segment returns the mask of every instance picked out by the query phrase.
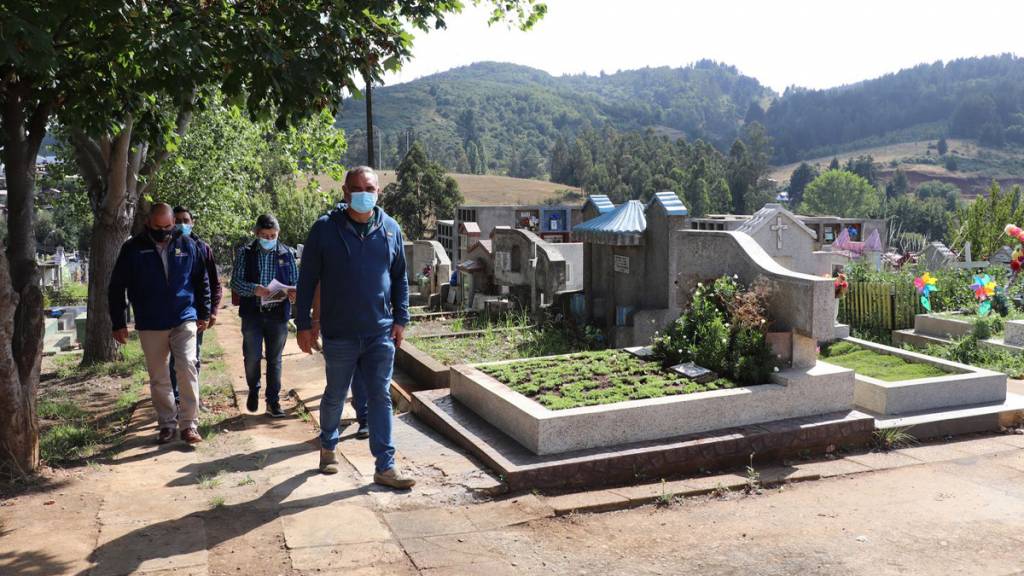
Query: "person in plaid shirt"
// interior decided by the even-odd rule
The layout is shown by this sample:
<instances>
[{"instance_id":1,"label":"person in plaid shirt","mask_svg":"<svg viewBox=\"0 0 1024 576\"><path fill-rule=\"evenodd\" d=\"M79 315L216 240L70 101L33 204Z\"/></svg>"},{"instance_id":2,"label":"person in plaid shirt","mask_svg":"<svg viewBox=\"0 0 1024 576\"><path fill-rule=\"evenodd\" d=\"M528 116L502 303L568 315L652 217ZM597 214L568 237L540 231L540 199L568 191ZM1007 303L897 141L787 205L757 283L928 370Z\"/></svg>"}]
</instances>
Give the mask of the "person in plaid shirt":
<instances>
[{"instance_id":1,"label":"person in plaid shirt","mask_svg":"<svg viewBox=\"0 0 1024 576\"><path fill-rule=\"evenodd\" d=\"M287 323L291 317L291 305L295 297L295 289L289 290L287 300L266 305L262 305L262 298L271 294L267 287L275 279L286 286L295 286L298 279L298 272L293 251L278 239L280 228L277 220L273 215L265 214L258 217L254 231L256 238L249 244L240 249L233 267L231 289L240 296L239 314L242 318L243 356L247 383L249 390L246 406L251 413L258 410L262 355L264 348L267 362L266 377L266 414L277 419L284 416L279 399L281 384L281 357L288 333Z\"/></svg>"}]
</instances>

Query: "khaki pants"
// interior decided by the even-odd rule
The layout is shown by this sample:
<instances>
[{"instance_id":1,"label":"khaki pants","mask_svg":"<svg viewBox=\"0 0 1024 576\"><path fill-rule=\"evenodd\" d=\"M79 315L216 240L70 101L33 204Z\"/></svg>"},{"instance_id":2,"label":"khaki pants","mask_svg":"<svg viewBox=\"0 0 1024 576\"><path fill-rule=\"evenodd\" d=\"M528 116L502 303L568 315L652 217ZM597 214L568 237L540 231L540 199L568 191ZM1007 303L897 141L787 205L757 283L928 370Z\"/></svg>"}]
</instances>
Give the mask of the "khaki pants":
<instances>
[{"instance_id":1,"label":"khaki pants","mask_svg":"<svg viewBox=\"0 0 1024 576\"><path fill-rule=\"evenodd\" d=\"M196 345L197 329L195 321L187 321L170 330L157 331L151 330L138 331L139 338L145 357L150 383L152 402L157 413L160 428L182 429L198 427L198 401L199 397L198 372L196 365ZM176 405L172 389L168 364L170 354L174 354L176 375L180 397L180 413Z\"/></svg>"}]
</instances>

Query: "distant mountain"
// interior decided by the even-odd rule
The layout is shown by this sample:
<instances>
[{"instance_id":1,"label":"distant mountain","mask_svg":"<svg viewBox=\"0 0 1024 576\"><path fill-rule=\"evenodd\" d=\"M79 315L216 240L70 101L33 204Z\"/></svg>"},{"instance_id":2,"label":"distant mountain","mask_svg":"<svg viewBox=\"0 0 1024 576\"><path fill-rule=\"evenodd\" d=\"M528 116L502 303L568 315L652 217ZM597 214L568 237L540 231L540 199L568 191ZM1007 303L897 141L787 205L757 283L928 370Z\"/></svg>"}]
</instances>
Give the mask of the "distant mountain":
<instances>
[{"instance_id":1,"label":"distant mountain","mask_svg":"<svg viewBox=\"0 0 1024 576\"><path fill-rule=\"evenodd\" d=\"M705 60L683 68L646 68L596 76L581 75L553 76L530 67L492 62L478 63L374 91L374 114L384 142L378 153L386 167L396 166L412 138L420 140L432 158L456 172L506 174L518 177L545 178L551 149L560 135L568 139L586 127L608 124L620 131L648 130L689 140L702 139L725 152L747 120L762 122L773 141L776 162L784 163L885 144L951 137L974 139L987 146L1024 145L1024 60L1012 54L925 64L848 86L822 90L790 88L781 96L730 66ZM337 123L349 134L349 163L366 162L365 101L348 98Z\"/></svg>"},{"instance_id":2,"label":"distant mountain","mask_svg":"<svg viewBox=\"0 0 1024 576\"><path fill-rule=\"evenodd\" d=\"M756 80L739 73L736 68L704 60L686 68L647 68L597 76L575 75L556 77L529 67L488 61L454 69L402 84L377 88L373 94L375 123L383 132L384 147L381 151L385 166L394 166L404 151L409 130L425 145L431 157L457 172L502 173L522 177L542 177L550 150L559 135L572 136L583 127L610 124L620 130L652 129L669 135L703 140L726 148L735 137L753 103L768 104L776 95ZM347 99L338 123L349 134L349 162L365 162L365 102L360 99Z\"/></svg>"}]
</instances>

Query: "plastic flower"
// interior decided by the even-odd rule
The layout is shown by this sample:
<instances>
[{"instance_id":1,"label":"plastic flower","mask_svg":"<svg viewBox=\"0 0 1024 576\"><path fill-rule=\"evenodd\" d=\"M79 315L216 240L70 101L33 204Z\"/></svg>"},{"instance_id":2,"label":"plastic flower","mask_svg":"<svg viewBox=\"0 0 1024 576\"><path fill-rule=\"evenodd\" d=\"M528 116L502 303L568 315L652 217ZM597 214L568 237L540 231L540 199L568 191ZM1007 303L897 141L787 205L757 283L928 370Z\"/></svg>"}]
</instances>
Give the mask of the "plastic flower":
<instances>
[{"instance_id":1,"label":"plastic flower","mask_svg":"<svg viewBox=\"0 0 1024 576\"><path fill-rule=\"evenodd\" d=\"M988 274L987 274L973 276L974 283L970 286L979 302L987 300L993 296L995 292L996 284Z\"/></svg>"},{"instance_id":2,"label":"plastic flower","mask_svg":"<svg viewBox=\"0 0 1024 576\"><path fill-rule=\"evenodd\" d=\"M930 298L930 292L937 291L936 282L936 278L926 271L921 277L915 278L914 284L920 296L920 301L922 305L926 310L931 311Z\"/></svg>"}]
</instances>

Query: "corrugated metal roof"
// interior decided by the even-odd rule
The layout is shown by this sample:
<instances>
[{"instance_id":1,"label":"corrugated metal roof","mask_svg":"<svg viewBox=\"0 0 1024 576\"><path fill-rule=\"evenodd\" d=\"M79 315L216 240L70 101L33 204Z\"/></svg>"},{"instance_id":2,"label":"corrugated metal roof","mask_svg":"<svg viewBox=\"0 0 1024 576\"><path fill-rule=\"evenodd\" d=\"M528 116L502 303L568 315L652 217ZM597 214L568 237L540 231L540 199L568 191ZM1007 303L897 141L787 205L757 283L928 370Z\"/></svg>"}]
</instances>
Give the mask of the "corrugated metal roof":
<instances>
[{"instance_id":1,"label":"corrugated metal roof","mask_svg":"<svg viewBox=\"0 0 1024 576\"><path fill-rule=\"evenodd\" d=\"M656 192L649 202L648 206L653 205L656 201L663 206L667 214L674 216L683 216L688 215L688 210L675 192L669 191Z\"/></svg>"},{"instance_id":2,"label":"corrugated metal roof","mask_svg":"<svg viewBox=\"0 0 1024 576\"><path fill-rule=\"evenodd\" d=\"M646 228L646 220L644 204L638 200L631 200L610 211L574 227L573 232L579 240L593 243L615 245L639 245L643 243L643 234Z\"/></svg>"},{"instance_id":3,"label":"corrugated metal roof","mask_svg":"<svg viewBox=\"0 0 1024 576\"><path fill-rule=\"evenodd\" d=\"M600 214L605 214L615 209L614 203L612 203L607 195L590 195L588 198L587 203L592 203Z\"/></svg>"}]
</instances>

